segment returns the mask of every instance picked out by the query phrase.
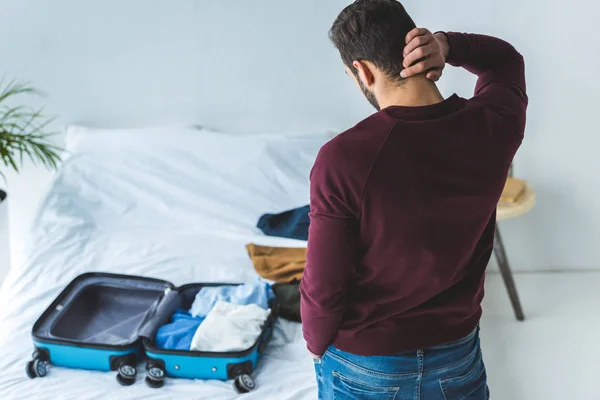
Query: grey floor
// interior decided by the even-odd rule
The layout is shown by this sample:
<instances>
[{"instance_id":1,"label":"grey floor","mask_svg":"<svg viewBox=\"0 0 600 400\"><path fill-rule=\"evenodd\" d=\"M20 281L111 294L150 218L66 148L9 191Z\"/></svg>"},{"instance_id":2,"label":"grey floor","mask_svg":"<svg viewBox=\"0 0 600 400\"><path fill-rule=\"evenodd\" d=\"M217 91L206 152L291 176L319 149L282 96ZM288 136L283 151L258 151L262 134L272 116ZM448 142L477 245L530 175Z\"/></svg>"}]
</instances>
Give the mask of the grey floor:
<instances>
[{"instance_id":1,"label":"grey floor","mask_svg":"<svg viewBox=\"0 0 600 400\"><path fill-rule=\"evenodd\" d=\"M519 274L515 275L526 317L523 323L515 320L500 275L488 274L481 337L485 363L487 367L489 384L493 399L506 400L600 400L600 390L597 384L600 376L600 272L571 272L567 273L539 273Z\"/></svg>"}]
</instances>

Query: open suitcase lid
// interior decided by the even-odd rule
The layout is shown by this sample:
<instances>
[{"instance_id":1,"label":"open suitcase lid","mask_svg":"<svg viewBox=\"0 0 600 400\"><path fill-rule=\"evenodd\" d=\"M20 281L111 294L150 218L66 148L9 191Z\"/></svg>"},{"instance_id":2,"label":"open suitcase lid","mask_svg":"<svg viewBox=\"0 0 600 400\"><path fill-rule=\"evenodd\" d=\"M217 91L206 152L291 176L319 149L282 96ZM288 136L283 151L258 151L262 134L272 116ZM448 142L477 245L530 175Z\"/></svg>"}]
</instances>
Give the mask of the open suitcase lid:
<instances>
[{"instance_id":1,"label":"open suitcase lid","mask_svg":"<svg viewBox=\"0 0 600 400\"><path fill-rule=\"evenodd\" d=\"M42 342L112 350L129 348L135 344L143 337L153 337L157 329L170 318L173 308L173 302L177 301L177 294L172 283L152 278L104 273L86 273L75 278L50 305L33 326L32 333L33 339Z\"/></svg>"}]
</instances>

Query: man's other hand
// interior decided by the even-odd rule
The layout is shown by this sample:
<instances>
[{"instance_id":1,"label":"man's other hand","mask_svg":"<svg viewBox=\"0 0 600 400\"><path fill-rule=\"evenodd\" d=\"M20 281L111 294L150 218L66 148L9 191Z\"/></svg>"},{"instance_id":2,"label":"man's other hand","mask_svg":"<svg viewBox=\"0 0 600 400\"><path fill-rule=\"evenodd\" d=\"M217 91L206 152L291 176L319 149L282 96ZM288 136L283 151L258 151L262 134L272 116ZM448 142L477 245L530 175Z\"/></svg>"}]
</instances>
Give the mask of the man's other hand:
<instances>
[{"instance_id":1,"label":"man's other hand","mask_svg":"<svg viewBox=\"0 0 600 400\"><path fill-rule=\"evenodd\" d=\"M446 35L442 33L433 34L428 30L424 28L415 28L408 33L406 37L406 46L403 53L404 58L403 67L405 68L401 73L402 78L407 78L420 73L426 73L426 77L433 81L439 80L443 72L448 54L449 48L448 41Z\"/></svg>"}]
</instances>

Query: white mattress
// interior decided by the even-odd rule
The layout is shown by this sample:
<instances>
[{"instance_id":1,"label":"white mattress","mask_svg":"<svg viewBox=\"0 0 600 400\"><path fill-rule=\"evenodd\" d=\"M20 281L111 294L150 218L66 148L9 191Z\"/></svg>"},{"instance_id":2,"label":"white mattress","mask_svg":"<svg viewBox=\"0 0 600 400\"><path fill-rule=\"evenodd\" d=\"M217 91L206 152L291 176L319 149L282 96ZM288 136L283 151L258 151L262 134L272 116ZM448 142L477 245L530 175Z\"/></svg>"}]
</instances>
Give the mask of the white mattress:
<instances>
[{"instance_id":1,"label":"white mattress","mask_svg":"<svg viewBox=\"0 0 600 400\"><path fill-rule=\"evenodd\" d=\"M168 379L163 389L150 389L143 383L144 373L138 373L138 382L130 387L119 387L114 374L53 367L46 378L29 380L24 371L32 350L31 328L36 319L67 284L79 274L90 271L102 271L149 276L168 280L178 285L193 282L243 282L256 275L244 247L248 242L304 247L304 242L265 237L254 227L258 218L263 212L278 211L308 204L308 175L318 149L328 139L327 135L312 135L301 137L277 137L266 135L238 136L205 132L155 132L149 136L114 134L101 135L76 131L69 140L70 156L59 171L51 188L40 208L29 236L26 263L11 270L0 293L0 398L5 399L152 399L233 399L238 397L229 383ZM254 374L258 388L244 399L315 399L316 389L312 361L306 351L300 325L280 320L277 324L273 340Z\"/></svg>"}]
</instances>

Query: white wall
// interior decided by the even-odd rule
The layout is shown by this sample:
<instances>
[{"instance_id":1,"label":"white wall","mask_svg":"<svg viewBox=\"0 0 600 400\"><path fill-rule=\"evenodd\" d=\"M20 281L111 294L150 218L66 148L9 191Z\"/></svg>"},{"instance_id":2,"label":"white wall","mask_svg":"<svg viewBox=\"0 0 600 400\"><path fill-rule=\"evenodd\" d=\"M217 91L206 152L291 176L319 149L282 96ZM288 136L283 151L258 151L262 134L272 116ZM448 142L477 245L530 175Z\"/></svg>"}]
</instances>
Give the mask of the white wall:
<instances>
[{"instance_id":1,"label":"white wall","mask_svg":"<svg viewBox=\"0 0 600 400\"><path fill-rule=\"evenodd\" d=\"M327 40L327 29L348 0L231 0L224 2L201 0L114 0L92 1L68 0L4 0L0 5L0 75L29 79L49 94L48 111L59 116L55 127L71 122L108 127L165 124L197 123L224 130L253 131L298 131L324 128L345 129L372 112L369 106L344 74L337 54ZM600 193L600 181L594 179L599 168L594 156L600 142L595 133L594 95L600 88L593 75L600 60L594 17L600 8L594 1L574 0L567 5L538 0L475 1L412 0L404 2L418 24L437 29L473 31L499 35L513 42L527 59L530 105L527 138L516 160L516 173L532 182L539 195L538 206L529 216L501 224L510 256L516 270L600 268L594 249L594 240L600 228L600 208L594 204ZM20 177L9 174L11 233L20 238L31 220L32 212L49 180L49 174L28 167ZM473 78L459 71L448 71L441 87L446 95L455 91L467 97L472 91ZM12 257L16 263L21 261L19 253Z\"/></svg>"}]
</instances>

